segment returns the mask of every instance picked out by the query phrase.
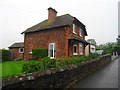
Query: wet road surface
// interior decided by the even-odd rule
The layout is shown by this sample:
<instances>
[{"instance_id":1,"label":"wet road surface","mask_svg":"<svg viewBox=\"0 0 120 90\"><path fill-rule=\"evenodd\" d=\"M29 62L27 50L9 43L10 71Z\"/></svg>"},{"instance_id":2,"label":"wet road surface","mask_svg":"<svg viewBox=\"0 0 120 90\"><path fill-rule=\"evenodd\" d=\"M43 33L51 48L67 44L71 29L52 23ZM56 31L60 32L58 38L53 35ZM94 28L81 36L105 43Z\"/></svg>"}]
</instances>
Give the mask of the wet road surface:
<instances>
[{"instance_id":1,"label":"wet road surface","mask_svg":"<svg viewBox=\"0 0 120 90\"><path fill-rule=\"evenodd\" d=\"M113 60L103 68L100 70L91 75L84 79L80 81L76 84L72 87L74 88L118 88L118 71L120 72L120 69L118 70L118 61L120 66L120 57L118 58L114 60Z\"/></svg>"}]
</instances>

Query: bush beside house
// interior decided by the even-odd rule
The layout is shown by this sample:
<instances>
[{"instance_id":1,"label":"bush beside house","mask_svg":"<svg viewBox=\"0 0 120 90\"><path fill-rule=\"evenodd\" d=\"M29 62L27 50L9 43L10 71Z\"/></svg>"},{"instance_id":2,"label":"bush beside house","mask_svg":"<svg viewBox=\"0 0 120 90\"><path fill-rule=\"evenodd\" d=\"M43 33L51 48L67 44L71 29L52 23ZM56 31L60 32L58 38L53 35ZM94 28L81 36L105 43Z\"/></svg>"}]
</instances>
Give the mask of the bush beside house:
<instances>
[{"instance_id":1,"label":"bush beside house","mask_svg":"<svg viewBox=\"0 0 120 90\"><path fill-rule=\"evenodd\" d=\"M41 59L48 56L48 49L44 48L36 48L32 49L32 56L34 60Z\"/></svg>"},{"instance_id":2,"label":"bush beside house","mask_svg":"<svg viewBox=\"0 0 120 90\"><path fill-rule=\"evenodd\" d=\"M11 52L8 50L4 49L0 49L0 56L2 56L2 61L6 61L11 60Z\"/></svg>"}]
</instances>

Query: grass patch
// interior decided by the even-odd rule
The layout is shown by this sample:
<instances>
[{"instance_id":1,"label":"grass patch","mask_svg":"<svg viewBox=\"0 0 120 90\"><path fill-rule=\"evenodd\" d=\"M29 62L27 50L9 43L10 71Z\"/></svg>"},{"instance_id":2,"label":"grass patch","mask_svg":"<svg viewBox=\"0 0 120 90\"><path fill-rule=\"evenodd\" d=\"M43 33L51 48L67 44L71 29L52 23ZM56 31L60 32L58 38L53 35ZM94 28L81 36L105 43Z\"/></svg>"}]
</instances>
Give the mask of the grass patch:
<instances>
[{"instance_id":1,"label":"grass patch","mask_svg":"<svg viewBox=\"0 0 120 90\"><path fill-rule=\"evenodd\" d=\"M20 75L22 74L22 70L23 64L24 64L29 61L8 61L6 62L0 63L0 78L4 78L9 77Z\"/></svg>"}]
</instances>

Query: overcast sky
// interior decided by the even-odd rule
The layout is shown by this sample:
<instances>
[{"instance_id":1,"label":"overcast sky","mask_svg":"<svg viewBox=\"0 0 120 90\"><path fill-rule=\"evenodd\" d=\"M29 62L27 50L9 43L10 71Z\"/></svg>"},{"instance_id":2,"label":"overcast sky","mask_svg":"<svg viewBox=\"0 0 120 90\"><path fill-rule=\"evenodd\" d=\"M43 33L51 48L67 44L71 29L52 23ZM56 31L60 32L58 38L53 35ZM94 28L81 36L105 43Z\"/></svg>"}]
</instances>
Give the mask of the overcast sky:
<instances>
[{"instance_id":1,"label":"overcast sky","mask_svg":"<svg viewBox=\"0 0 120 90\"><path fill-rule=\"evenodd\" d=\"M86 25L86 28L88 35L86 38L87 39L95 39L98 45L101 44L103 44L109 42L116 42L116 39L118 35L118 1L120 0L0 0L0 31L1 29L0 36L1 39L0 48L6 48L10 46L12 44L16 42L20 42L24 41L24 36L20 33L22 32L28 28L48 18L48 13L47 9L50 7L51 7L57 10L58 14L57 15L59 16L67 13L75 17L79 20L84 24Z\"/></svg>"}]
</instances>

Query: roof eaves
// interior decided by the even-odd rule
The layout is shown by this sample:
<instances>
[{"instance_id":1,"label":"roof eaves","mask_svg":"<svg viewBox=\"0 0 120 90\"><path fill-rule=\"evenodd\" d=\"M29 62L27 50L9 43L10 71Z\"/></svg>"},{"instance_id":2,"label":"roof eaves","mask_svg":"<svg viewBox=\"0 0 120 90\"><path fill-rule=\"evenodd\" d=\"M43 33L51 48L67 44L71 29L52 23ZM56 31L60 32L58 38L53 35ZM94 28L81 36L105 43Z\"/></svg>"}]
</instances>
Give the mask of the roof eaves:
<instances>
[{"instance_id":1,"label":"roof eaves","mask_svg":"<svg viewBox=\"0 0 120 90\"><path fill-rule=\"evenodd\" d=\"M49 28L50 27L42 29L34 31L24 32L20 33L23 34L30 33L43 31L46 30L50 30L51 28L51 30L56 28L60 28L68 26L71 26L68 24L69 25L65 25L53 27Z\"/></svg>"}]
</instances>

